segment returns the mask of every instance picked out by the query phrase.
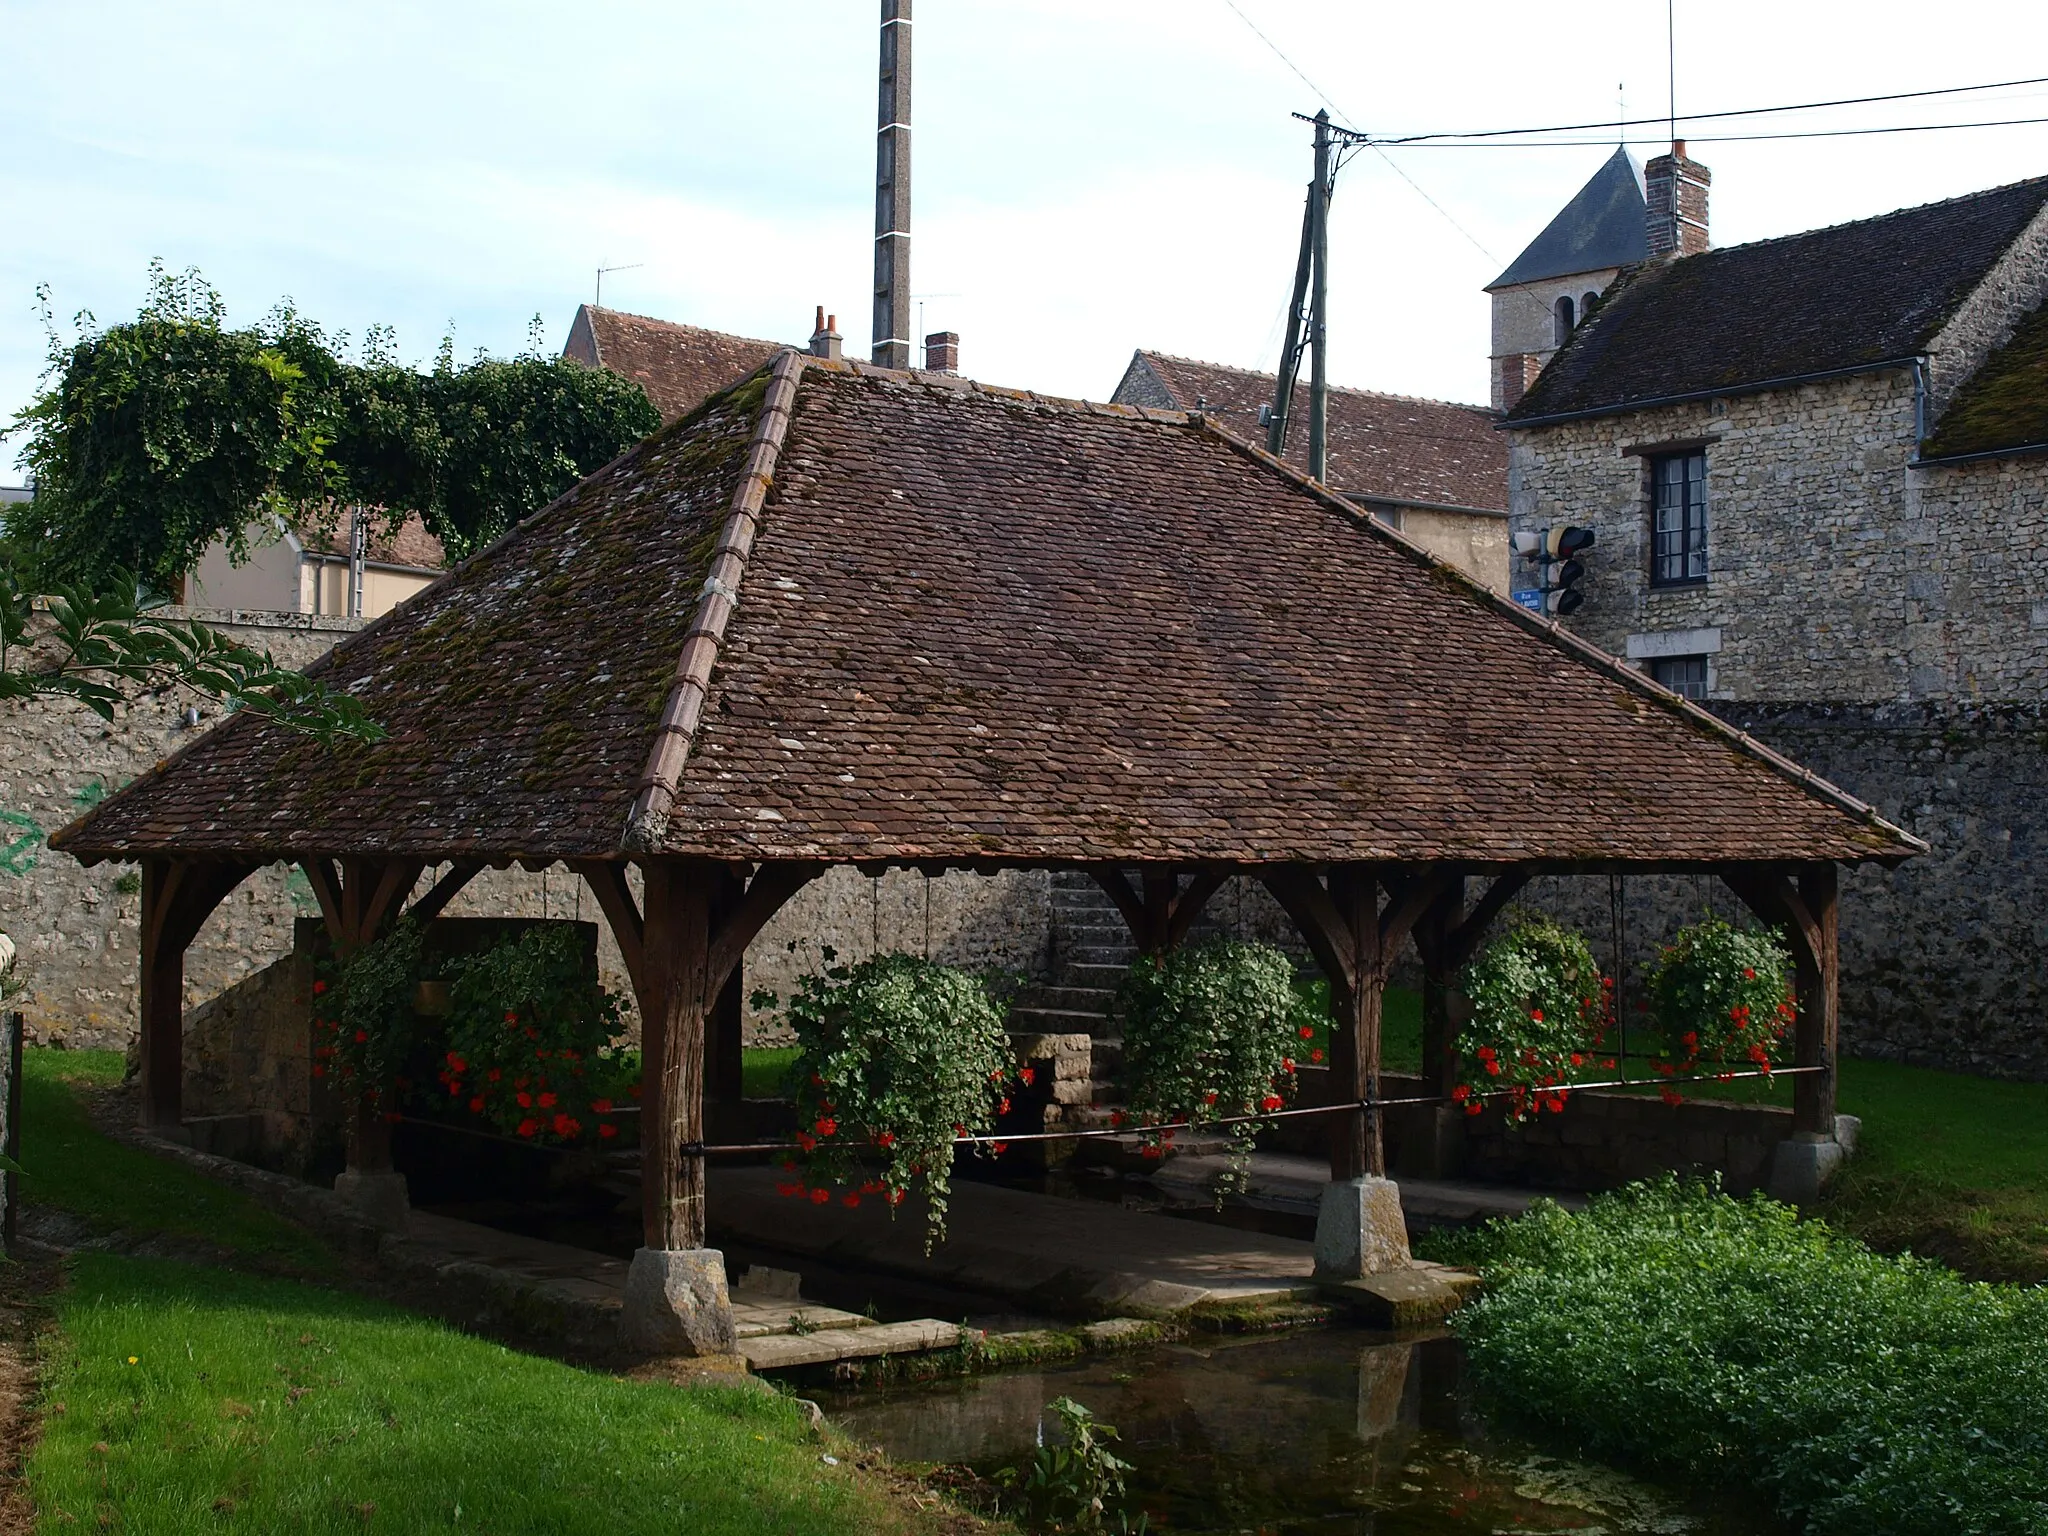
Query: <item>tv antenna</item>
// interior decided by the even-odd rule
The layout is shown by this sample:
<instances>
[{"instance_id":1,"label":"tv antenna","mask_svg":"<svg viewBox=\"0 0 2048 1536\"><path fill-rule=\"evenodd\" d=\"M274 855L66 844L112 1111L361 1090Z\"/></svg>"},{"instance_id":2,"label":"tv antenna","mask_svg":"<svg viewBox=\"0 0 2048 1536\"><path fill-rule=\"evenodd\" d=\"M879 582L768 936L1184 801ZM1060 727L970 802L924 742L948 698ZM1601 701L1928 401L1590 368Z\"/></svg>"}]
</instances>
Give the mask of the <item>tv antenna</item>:
<instances>
[{"instance_id":1,"label":"tv antenna","mask_svg":"<svg viewBox=\"0 0 2048 1536\"><path fill-rule=\"evenodd\" d=\"M601 307L602 281L604 275L613 272L643 268L646 263L637 263L618 265L605 265L601 263L596 269L596 286L593 307Z\"/></svg>"}]
</instances>

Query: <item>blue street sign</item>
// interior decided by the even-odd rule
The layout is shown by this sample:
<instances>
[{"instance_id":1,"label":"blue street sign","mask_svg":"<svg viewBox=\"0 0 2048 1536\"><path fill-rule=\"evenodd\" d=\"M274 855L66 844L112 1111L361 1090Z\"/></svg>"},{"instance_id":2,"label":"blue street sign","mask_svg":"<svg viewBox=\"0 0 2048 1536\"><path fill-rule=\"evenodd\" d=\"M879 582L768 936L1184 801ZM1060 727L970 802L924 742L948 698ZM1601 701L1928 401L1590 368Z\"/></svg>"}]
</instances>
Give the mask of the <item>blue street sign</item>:
<instances>
[{"instance_id":1,"label":"blue street sign","mask_svg":"<svg viewBox=\"0 0 2048 1536\"><path fill-rule=\"evenodd\" d=\"M1519 589L1512 592L1513 600L1526 608L1539 613L1544 610L1544 589L1536 589Z\"/></svg>"}]
</instances>

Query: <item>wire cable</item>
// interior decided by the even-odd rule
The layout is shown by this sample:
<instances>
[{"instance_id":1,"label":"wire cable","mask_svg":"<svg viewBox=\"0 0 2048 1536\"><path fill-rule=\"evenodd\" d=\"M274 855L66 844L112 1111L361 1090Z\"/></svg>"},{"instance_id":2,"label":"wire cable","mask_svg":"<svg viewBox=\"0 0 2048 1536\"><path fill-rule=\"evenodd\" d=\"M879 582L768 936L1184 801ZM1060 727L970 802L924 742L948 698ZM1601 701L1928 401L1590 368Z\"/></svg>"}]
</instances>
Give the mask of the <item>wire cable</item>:
<instances>
[{"instance_id":1,"label":"wire cable","mask_svg":"<svg viewBox=\"0 0 2048 1536\"><path fill-rule=\"evenodd\" d=\"M1690 136L1684 141L1690 144L1711 144L1831 138L1960 130L1965 129L2048 124L2048 117L2025 118L1846 129L1796 131L1780 133ZM1369 145L1377 150L1387 143L1406 149L1515 149L1569 147L1608 148L1611 141L1586 139L1566 140L1519 139L1511 142L1480 141L1370 140ZM1625 144L1660 144L1662 139L1620 141Z\"/></svg>"}]
</instances>

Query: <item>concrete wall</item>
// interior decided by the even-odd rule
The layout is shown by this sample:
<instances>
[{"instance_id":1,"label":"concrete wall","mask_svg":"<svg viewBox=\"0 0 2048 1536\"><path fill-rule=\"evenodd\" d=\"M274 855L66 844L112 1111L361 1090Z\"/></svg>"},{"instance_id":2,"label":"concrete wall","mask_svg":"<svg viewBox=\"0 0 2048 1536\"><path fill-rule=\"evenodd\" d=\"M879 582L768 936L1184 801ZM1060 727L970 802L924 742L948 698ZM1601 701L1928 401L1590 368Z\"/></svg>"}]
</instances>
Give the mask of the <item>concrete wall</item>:
<instances>
[{"instance_id":1,"label":"concrete wall","mask_svg":"<svg viewBox=\"0 0 2048 1536\"><path fill-rule=\"evenodd\" d=\"M1430 552L1505 596L1510 590L1508 519L1483 512L1454 512L1435 509L1402 506L1389 509L1386 515L1390 525Z\"/></svg>"}]
</instances>

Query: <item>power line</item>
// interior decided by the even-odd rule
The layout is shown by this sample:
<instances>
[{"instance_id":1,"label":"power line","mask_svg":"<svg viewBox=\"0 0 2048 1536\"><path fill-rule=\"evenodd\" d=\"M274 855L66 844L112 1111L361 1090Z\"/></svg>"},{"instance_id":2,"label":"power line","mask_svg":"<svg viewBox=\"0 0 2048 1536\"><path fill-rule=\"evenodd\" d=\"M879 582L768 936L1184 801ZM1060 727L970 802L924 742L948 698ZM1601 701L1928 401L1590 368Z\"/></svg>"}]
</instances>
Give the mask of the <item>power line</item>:
<instances>
[{"instance_id":1,"label":"power line","mask_svg":"<svg viewBox=\"0 0 2048 1536\"><path fill-rule=\"evenodd\" d=\"M2048 124L2048 116L2028 118L1827 130L1812 130L1777 133L1688 136L1686 143L1707 144L1815 139L1959 130L1994 127ZM1520 139L1510 142L1383 140L1368 141L1377 150L1388 143L1406 149L1511 149L1573 147L1605 148L1610 141L1585 139L1540 140ZM1661 139L1620 141L1644 145L1662 143Z\"/></svg>"},{"instance_id":2,"label":"power line","mask_svg":"<svg viewBox=\"0 0 2048 1536\"><path fill-rule=\"evenodd\" d=\"M2048 77L2033 77L2015 80L1803 103L1714 112L1660 115L1656 117L1533 127L1486 130L1443 131L1394 138L1382 141L1394 145L1413 145L1435 140L1499 138L1555 133L1580 132L1696 122L1935 97L2048 84Z\"/></svg>"}]
</instances>

